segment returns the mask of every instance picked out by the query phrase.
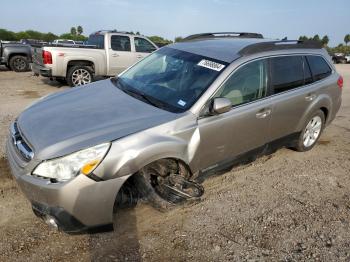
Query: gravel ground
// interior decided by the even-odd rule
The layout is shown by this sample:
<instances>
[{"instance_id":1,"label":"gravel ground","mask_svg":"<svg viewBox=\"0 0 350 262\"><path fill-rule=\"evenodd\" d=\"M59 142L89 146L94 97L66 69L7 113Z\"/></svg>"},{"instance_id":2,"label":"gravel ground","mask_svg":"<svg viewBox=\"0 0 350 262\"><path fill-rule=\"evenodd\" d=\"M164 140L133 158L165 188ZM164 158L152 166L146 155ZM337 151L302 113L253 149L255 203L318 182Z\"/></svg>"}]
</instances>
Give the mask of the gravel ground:
<instances>
[{"instance_id":1,"label":"gravel ground","mask_svg":"<svg viewBox=\"0 0 350 262\"><path fill-rule=\"evenodd\" d=\"M263 157L250 164L238 167L220 176L208 178L204 183L205 193L200 202L185 204L163 214L143 204L135 208L121 212L117 218L120 226L113 232L77 235L73 235L52 231L33 215L29 204L10 176L4 153L4 147L8 126L23 109L38 98L47 94L67 89L44 79L31 76L31 73L16 73L0 68L0 261L183 261L245 261L350 261L350 80L350 65L337 65L337 69L344 77L343 105L335 120L324 132L317 146L307 153L299 153L286 149L282 149L271 155Z\"/></svg>"}]
</instances>

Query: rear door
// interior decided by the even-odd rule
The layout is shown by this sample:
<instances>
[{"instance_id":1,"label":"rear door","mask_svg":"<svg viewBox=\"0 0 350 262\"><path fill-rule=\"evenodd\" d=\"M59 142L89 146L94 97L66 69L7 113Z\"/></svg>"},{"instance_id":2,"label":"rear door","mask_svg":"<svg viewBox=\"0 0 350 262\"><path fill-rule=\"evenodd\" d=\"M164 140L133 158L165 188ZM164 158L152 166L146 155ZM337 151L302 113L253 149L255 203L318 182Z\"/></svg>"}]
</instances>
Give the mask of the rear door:
<instances>
[{"instance_id":1,"label":"rear door","mask_svg":"<svg viewBox=\"0 0 350 262\"><path fill-rule=\"evenodd\" d=\"M217 92L213 97L224 97L230 99L232 103L232 109L228 112L221 114L204 116L198 120L198 125L200 136L200 143L198 151L200 156L200 163L201 169L205 169L213 167L220 163L230 162L236 157L242 154L257 148L261 148L265 143L268 136L270 118L271 116L272 104L268 97L268 67L267 59L260 59L248 63L242 66L234 72Z\"/></svg>"},{"instance_id":2,"label":"rear door","mask_svg":"<svg viewBox=\"0 0 350 262\"><path fill-rule=\"evenodd\" d=\"M308 107L317 96L314 89L311 84L313 80L311 74L308 64L304 56L300 55L271 57L270 60L271 86L273 92L273 96L274 104L271 122L270 141L285 137L286 136L298 132L297 128L300 120Z\"/></svg>"},{"instance_id":3,"label":"rear door","mask_svg":"<svg viewBox=\"0 0 350 262\"><path fill-rule=\"evenodd\" d=\"M116 75L122 72L134 63L134 54L131 49L131 40L129 36L125 35L111 35L110 44L108 55L109 66L107 71L110 76Z\"/></svg>"},{"instance_id":4,"label":"rear door","mask_svg":"<svg viewBox=\"0 0 350 262\"><path fill-rule=\"evenodd\" d=\"M136 62L144 58L156 50L157 50L157 46L156 48L151 42L144 38L140 37L134 37L135 55L135 62Z\"/></svg>"}]
</instances>

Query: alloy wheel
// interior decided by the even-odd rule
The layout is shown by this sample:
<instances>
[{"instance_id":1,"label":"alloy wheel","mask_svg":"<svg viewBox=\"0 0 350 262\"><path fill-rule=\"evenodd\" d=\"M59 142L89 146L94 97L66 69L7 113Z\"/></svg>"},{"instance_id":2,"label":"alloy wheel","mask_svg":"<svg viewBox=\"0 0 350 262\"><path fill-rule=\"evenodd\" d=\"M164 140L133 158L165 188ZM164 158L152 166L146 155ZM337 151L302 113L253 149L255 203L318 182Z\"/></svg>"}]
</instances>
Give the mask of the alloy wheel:
<instances>
[{"instance_id":1,"label":"alloy wheel","mask_svg":"<svg viewBox=\"0 0 350 262\"><path fill-rule=\"evenodd\" d=\"M322 120L320 116L314 116L309 122L306 127L304 132L303 139L303 143L305 147L309 147L313 145L317 140L320 135L322 128Z\"/></svg>"}]
</instances>

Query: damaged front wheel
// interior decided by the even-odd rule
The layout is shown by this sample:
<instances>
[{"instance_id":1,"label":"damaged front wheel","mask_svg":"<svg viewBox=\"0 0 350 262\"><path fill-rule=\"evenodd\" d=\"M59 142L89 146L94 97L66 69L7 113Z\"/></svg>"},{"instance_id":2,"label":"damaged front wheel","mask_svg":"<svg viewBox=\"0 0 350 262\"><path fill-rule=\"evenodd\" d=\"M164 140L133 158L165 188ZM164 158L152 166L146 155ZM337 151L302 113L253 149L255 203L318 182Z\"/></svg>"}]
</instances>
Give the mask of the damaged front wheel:
<instances>
[{"instance_id":1,"label":"damaged front wheel","mask_svg":"<svg viewBox=\"0 0 350 262\"><path fill-rule=\"evenodd\" d=\"M165 209L189 199L198 199L204 192L203 186L191 180L190 173L184 165L173 159L163 159L150 164L140 170L136 175L137 187L142 196L156 208Z\"/></svg>"}]
</instances>

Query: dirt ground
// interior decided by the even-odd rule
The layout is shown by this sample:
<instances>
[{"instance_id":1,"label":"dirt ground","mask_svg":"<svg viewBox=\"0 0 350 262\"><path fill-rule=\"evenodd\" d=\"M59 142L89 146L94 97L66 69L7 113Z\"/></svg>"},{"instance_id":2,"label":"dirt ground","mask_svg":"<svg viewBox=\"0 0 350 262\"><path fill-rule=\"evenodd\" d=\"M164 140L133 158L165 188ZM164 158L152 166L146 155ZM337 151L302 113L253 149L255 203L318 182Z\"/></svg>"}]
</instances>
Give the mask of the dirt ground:
<instances>
[{"instance_id":1,"label":"dirt ground","mask_svg":"<svg viewBox=\"0 0 350 262\"><path fill-rule=\"evenodd\" d=\"M53 92L59 92L67 88L34 76L29 73L13 73L0 66L0 261L209 261L350 261L350 65L337 65L337 69L344 77L343 104L335 120L324 132L317 146L307 153L299 153L286 149L282 149L271 155L263 157L250 164L238 167L220 176L209 178L204 182L205 194L200 202L185 204L163 214L143 204L119 214L118 221L120 226L113 232L91 234L73 235L52 231L42 222L33 215L29 203L18 189L9 172L4 154L5 140L9 124L27 106L40 97Z\"/></svg>"}]
</instances>

